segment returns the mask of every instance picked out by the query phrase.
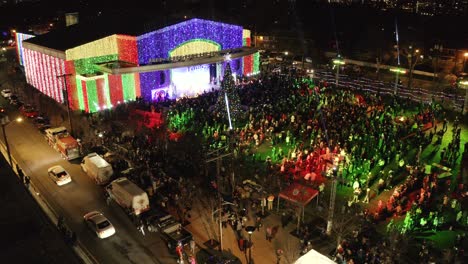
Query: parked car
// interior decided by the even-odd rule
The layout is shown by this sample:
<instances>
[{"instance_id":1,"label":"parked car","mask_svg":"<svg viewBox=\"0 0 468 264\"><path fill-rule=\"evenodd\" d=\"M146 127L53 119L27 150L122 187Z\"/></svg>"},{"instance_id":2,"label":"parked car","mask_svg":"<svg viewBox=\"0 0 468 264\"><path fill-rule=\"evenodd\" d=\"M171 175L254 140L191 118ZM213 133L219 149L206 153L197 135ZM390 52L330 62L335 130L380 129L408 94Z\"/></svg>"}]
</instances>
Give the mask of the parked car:
<instances>
[{"instance_id":1,"label":"parked car","mask_svg":"<svg viewBox=\"0 0 468 264\"><path fill-rule=\"evenodd\" d=\"M19 97L15 95L12 95L9 97L10 103L11 104L19 108L20 107L24 105L24 104L20 99Z\"/></svg>"},{"instance_id":2,"label":"parked car","mask_svg":"<svg viewBox=\"0 0 468 264\"><path fill-rule=\"evenodd\" d=\"M19 100L19 97L18 96L14 94L10 94L10 96L8 98L10 103L11 103L12 105L13 101Z\"/></svg>"},{"instance_id":3,"label":"parked car","mask_svg":"<svg viewBox=\"0 0 468 264\"><path fill-rule=\"evenodd\" d=\"M91 154L92 152L97 153L97 154L102 156L109 152L109 150L105 147L101 145L99 145L91 147L89 151L90 151Z\"/></svg>"},{"instance_id":4,"label":"parked car","mask_svg":"<svg viewBox=\"0 0 468 264\"><path fill-rule=\"evenodd\" d=\"M61 186L71 182L72 181L71 177L67 171L61 166L60 165L56 165L54 166L49 168L48 171L49 176L50 176L58 186Z\"/></svg>"},{"instance_id":5,"label":"parked car","mask_svg":"<svg viewBox=\"0 0 468 264\"><path fill-rule=\"evenodd\" d=\"M9 89L4 89L1 91L1 95L5 98L9 98L12 94L11 90Z\"/></svg>"},{"instance_id":6,"label":"parked car","mask_svg":"<svg viewBox=\"0 0 468 264\"><path fill-rule=\"evenodd\" d=\"M111 236L115 234L116 232L115 228L114 227L110 221L100 212L96 211L92 211L84 215L84 219L89 228L100 238L103 239Z\"/></svg>"},{"instance_id":7,"label":"parked car","mask_svg":"<svg viewBox=\"0 0 468 264\"><path fill-rule=\"evenodd\" d=\"M46 129L50 128L51 126L50 121L47 117L39 115L35 119L34 117L33 123L36 127L37 128L42 132Z\"/></svg>"},{"instance_id":8,"label":"parked car","mask_svg":"<svg viewBox=\"0 0 468 264\"><path fill-rule=\"evenodd\" d=\"M36 118L39 114L38 112L33 106L29 105L24 105L20 107L20 111L25 117L32 118Z\"/></svg>"}]
</instances>

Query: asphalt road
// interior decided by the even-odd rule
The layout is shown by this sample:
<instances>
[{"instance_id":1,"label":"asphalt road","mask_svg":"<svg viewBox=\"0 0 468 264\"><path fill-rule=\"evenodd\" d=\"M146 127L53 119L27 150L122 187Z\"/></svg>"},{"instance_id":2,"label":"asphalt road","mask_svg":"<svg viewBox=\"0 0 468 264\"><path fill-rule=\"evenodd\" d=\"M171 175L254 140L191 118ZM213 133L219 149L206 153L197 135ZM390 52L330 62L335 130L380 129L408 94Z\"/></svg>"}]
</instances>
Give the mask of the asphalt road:
<instances>
[{"instance_id":1,"label":"asphalt road","mask_svg":"<svg viewBox=\"0 0 468 264\"><path fill-rule=\"evenodd\" d=\"M48 202L55 214L63 216L67 225L76 233L79 241L98 263L176 263L175 259L169 252L165 244L159 237L157 233L148 233L144 236L138 232L135 226L120 208L115 204L107 205L103 193L102 187L98 186L82 171L78 160L71 162L62 159L58 152L48 145L43 134L36 129L30 120L26 120L20 123L12 122L5 127L8 141L12 156L16 159L26 175L30 176L32 182L38 190L39 194ZM116 227L116 234L109 238L101 240L87 228L83 221L83 214L95 210L102 211ZM57 164L62 165L70 174L72 178L72 183L58 187L48 175L46 169ZM19 114L16 108L9 105L4 98L0 98L0 105L6 108L9 114L10 120L14 120ZM0 65L0 79L6 78L4 65ZM1 89L10 88L7 82ZM1 139L3 143L3 134Z\"/></svg>"},{"instance_id":2,"label":"asphalt road","mask_svg":"<svg viewBox=\"0 0 468 264\"><path fill-rule=\"evenodd\" d=\"M0 181L0 199L2 202L0 205L0 232L2 235L0 241L0 255L2 259L2 263L39 263L58 264L62 263L75 264L82 263L70 247L66 244L63 236L57 229L54 223L49 220L46 215L39 206L33 196L29 194L25 187L20 181L3 156L0 156L0 170L1 174Z\"/></svg>"}]
</instances>

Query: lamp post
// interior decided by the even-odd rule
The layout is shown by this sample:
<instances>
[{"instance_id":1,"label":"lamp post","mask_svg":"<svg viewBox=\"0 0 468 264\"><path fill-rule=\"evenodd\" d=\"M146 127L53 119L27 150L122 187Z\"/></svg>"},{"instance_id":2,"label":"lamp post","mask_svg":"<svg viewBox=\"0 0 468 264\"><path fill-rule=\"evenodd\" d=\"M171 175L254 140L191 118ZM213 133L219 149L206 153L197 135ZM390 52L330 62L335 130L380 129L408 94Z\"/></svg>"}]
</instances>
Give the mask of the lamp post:
<instances>
[{"instance_id":1,"label":"lamp post","mask_svg":"<svg viewBox=\"0 0 468 264\"><path fill-rule=\"evenodd\" d=\"M101 144L103 147L104 143L104 136L102 132L99 132L98 136L101 140Z\"/></svg>"},{"instance_id":2,"label":"lamp post","mask_svg":"<svg viewBox=\"0 0 468 264\"><path fill-rule=\"evenodd\" d=\"M420 54L420 50L418 49L414 49L411 45L408 47L409 51L407 55L408 66L409 72L407 88L410 89L412 88L413 73L415 66L419 63L420 63L419 59L420 60L424 59L424 56Z\"/></svg>"},{"instance_id":3,"label":"lamp post","mask_svg":"<svg viewBox=\"0 0 468 264\"><path fill-rule=\"evenodd\" d=\"M64 74L60 75L57 75L56 78L63 78L64 82L64 89L62 90L63 94L67 109L68 121L69 121L70 133L71 135L75 135L73 133L73 127L71 117L70 109L70 105L68 95L67 78L68 76L72 76L72 74Z\"/></svg>"},{"instance_id":4,"label":"lamp post","mask_svg":"<svg viewBox=\"0 0 468 264\"><path fill-rule=\"evenodd\" d=\"M400 67L396 68L391 68L390 71L395 73L396 75L395 79L394 92L395 96L397 94L399 78L400 73L401 74L406 74L406 70L402 68L398 68Z\"/></svg>"},{"instance_id":5,"label":"lamp post","mask_svg":"<svg viewBox=\"0 0 468 264\"><path fill-rule=\"evenodd\" d=\"M332 182L330 194L330 199L328 216L327 221L326 234L330 236L332 232L333 222L334 212L336 199L337 179L337 170L336 166L335 166L331 175Z\"/></svg>"},{"instance_id":6,"label":"lamp post","mask_svg":"<svg viewBox=\"0 0 468 264\"><path fill-rule=\"evenodd\" d=\"M336 79L335 77L336 81L336 88L338 88L339 82L339 72L340 66L345 64L345 62L341 57L339 54L336 59L333 60L334 67L336 67Z\"/></svg>"},{"instance_id":7,"label":"lamp post","mask_svg":"<svg viewBox=\"0 0 468 264\"><path fill-rule=\"evenodd\" d=\"M399 41L399 37L397 20L395 17L395 34L396 44L395 46L397 54L397 67L400 68L400 52ZM400 71L394 71L396 74L394 90L394 95L398 94L397 93L398 88L399 76Z\"/></svg>"},{"instance_id":8,"label":"lamp post","mask_svg":"<svg viewBox=\"0 0 468 264\"><path fill-rule=\"evenodd\" d=\"M251 251L252 243L251 236L255 229L255 227L253 226L247 226L245 229L249 235L249 259L248 264L252 264L252 255Z\"/></svg>"},{"instance_id":9,"label":"lamp post","mask_svg":"<svg viewBox=\"0 0 468 264\"><path fill-rule=\"evenodd\" d=\"M12 164L11 154L7 137L5 127L9 124L11 123L7 115L2 115L0 118L1 118L1 122L3 135L6 148L8 157L8 161L11 168ZM22 122L22 118L18 118L17 117L16 122Z\"/></svg>"},{"instance_id":10,"label":"lamp post","mask_svg":"<svg viewBox=\"0 0 468 264\"><path fill-rule=\"evenodd\" d=\"M464 53L463 66L463 72L465 72L465 68L466 60L468 57L468 52L466 52Z\"/></svg>"}]
</instances>

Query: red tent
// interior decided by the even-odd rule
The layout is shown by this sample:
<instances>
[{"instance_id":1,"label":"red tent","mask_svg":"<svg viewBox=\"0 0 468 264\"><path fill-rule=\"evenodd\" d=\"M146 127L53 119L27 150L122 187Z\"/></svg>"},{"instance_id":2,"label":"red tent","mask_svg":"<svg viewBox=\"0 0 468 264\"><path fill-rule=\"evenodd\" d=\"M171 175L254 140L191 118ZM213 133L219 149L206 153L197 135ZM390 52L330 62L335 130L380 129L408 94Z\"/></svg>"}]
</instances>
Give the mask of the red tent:
<instances>
[{"instance_id":1,"label":"red tent","mask_svg":"<svg viewBox=\"0 0 468 264\"><path fill-rule=\"evenodd\" d=\"M316 190L311 187L306 186L298 183L294 183L284 190L280 192L279 197L302 206L305 206L313 199L318 195L318 190Z\"/></svg>"},{"instance_id":2,"label":"red tent","mask_svg":"<svg viewBox=\"0 0 468 264\"><path fill-rule=\"evenodd\" d=\"M300 184L296 182L285 189L279 193L278 198L278 205L277 210L279 210L279 203L281 198L288 201L298 205L302 208L302 218L304 218L304 209L306 205L316 197L318 196L319 192L311 187Z\"/></svg>"}]
</instances>

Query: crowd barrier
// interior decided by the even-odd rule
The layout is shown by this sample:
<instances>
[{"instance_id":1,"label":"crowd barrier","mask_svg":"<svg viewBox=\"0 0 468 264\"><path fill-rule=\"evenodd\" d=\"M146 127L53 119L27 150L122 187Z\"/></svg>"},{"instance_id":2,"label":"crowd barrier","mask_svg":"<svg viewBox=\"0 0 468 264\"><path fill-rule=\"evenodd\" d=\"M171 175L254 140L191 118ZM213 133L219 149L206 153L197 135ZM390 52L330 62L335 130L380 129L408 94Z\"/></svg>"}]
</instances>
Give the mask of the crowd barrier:
<instances>
[{"instance_id":1,"label":"crowd barrier","mask_svg":"<svg viewBox=\"0 0 468 264\"><path fill-rule=\"evenodd\" d=\"M426 103L428 104L434 101L442 104L443 107L448 107L455 111L460 112L463 110L465 97L460 95L437 91L433 91L416 87L409 89L399 84L395 90L395 83L389 83L366 78L348 80L349 76L343 74L339 74L338 85L341 88L349 88L354 90L370 92L375 94L380 93L380 94L395 95L401 98L409 99L413 101ZM333 72L318 71L314 74L314 78L321 80L324 80L333 85L336 83L336 76Z\"/></svg>"}]
</instances>

